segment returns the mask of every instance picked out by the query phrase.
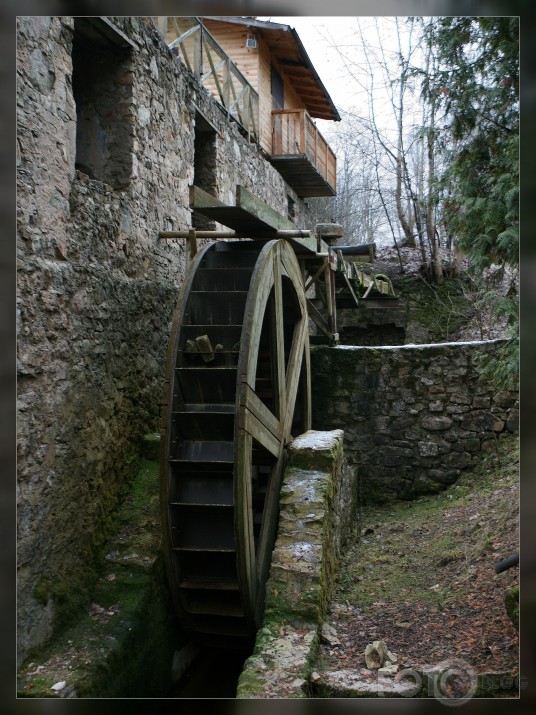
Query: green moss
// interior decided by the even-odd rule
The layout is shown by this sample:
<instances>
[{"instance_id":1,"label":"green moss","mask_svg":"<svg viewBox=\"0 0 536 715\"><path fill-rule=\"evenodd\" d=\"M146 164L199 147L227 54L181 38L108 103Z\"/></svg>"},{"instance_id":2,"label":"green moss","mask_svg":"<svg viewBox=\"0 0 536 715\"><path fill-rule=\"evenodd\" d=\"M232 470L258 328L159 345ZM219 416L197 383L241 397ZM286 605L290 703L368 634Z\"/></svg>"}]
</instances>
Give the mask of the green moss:
<instances>
[{"instance_id":1,"label":"green moss","mask_svg":"<svg viewBox=\"0 0 536 715\"><path fill-rule=\"evenodd\" d=\"M45 577L41 577L37 585L35 586L33 594L35 599L40 603L44 605L48 603L51 591L51 585L49 580Z\"/></svg>"},{"instance_id":2,"label":"green moss","mask_svg":"<svg viewBox=\"0 0 536 715\"><path fill-rule=\"evenodd\" d=\"M474 307L464 294L462 278L447 278L442 286L429 283L418 277L406 276L395 279L395 289L405 300L407 308L407 321L415 321L424 327L428 332L431 342L441 342L447 340L466 323L474 314Z\"/></svg>"},{"instance_id":3,"label":"green moss","mask_svg":"<svg viewBox=\"0 0 536 715\"><path fill-rule=\"evenodd\" d=\"M143 436L141 447L141 457L150 460L158 460L160 447L160 433L150 433Z\"/></svg>"},{"instance_id":4,"label":"green moss","mask_svg":"<svg viewBox=\"0 0 536 715\"><path fill-rule=\"evenodd\" d=\"M143 460L130 491L114 521L115 537L106 544L105 553L109 556L98 564L97 580L76 612L76 619L56 634L54 641L38 651L34 651L21 669L19 695L23 697L51 697L51 684L63 680L75 688L78 697L160 697L170 688L172 655L181 636L176 627L166 585L163 562L159 552L159 533L158 464L153 461ZM51 584L43 578L35 591L40 598L66 599L63 608L78 602L68 591L68 580ZM42 665L41 672L35 673L36 665ZM97 604L99 609L92 609L91 603Z\"/></svg>"},{"instance_id":5,"label":"green moss","mask_svg":"<svg viewBox=\"0 0 536 715\"><path fill-rule=\"evenodd\" d=\"M256 671L251 668L248 668L248 661L246 661L244 670L241 674L238 681L236 695L237 698L254 698L262 695L264 688L264 680Z\"/></svg>"},{"instance_id":6,"label":"green moss","mask_svg":"<svg viewBox=\"0 0 536 715\"><path fill-rule=\"evenodd\" d=\"M348 551L340 568L337 586L339 600L366 606L382 598L410 599L435 604L440 608L463 595L463 589L451 591L448 587L433 588L437 582L442 582L440 569L455 561L461 579L471 577L470 567L484 555L491 560L497 532L508 528L512 512L511 495L508 487L518 482L519 441L516 434L499 441L496 451L488 454L473 471L462 474L457 483L438 495L421 497L413 501L392 501L385 505L369 505L363 508L363 525L374 530ZM492 522L482 516L482 525L469 533L464 529L451 529L445 514L457 506L464 507L472 504L475 492L485 499L493 499ZM425 553L416 545L426 543ZM403 541L399 534L402 530L404 537Z\"/></svg>"}]
</instances>

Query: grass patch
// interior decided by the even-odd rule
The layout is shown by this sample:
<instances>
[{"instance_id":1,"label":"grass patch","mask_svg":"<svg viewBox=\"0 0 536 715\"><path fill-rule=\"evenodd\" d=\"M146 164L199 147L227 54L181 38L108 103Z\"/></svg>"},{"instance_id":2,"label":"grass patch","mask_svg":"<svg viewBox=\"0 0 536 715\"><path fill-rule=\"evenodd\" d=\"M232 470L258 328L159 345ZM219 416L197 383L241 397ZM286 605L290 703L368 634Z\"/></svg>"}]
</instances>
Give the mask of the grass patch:
<instances>
[{"instance_id":1,"label":"grass patch","mask_svg":"<svg viewBox=\"0 0 536 715\"><path fill-rule=\"evenodd\" d=\"M473 563L484 557L493 563L496 538L509 530L514 533L518 507L512 495L518 481L519 445L517 436L509 436L499 440L474 471L463 474L457 482L439 495L424 496L410 502L400 501L387 504L364 507L362 511L362 538L348 552L340 568L337 586L337 600L364 607L380 600L399 601L409 600L435 604L440 607L464 596L464 583L473 578ZM447 573L456 578L456 585L449 585Z\"/></svg>"}]
</instances>

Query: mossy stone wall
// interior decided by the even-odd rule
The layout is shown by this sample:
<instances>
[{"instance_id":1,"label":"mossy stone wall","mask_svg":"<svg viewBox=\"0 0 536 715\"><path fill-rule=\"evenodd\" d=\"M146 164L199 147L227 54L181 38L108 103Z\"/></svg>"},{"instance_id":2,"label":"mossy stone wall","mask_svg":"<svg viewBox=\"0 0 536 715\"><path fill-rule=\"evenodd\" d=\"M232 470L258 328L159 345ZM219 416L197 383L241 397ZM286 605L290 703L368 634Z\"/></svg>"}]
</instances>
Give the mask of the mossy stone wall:
<instances>
[{"instance_id":1,"label":"mossy stone wall","mask_svg":"<svg viewBox=\"0 0 536 715\"><path fill-rule=\"evenodd\" d=\"M262 625L258 632L254 653L246 662L238 683L237 698L306 697L306 687L318 645L318 632L326 613L335 581L338 560L349 537L357 527L357 475L345 462L343 450L343 430L334 430L327 432L310 431L292 441L289 450L289 461L284 477L281 491L279 524L266 591L266 602Z\"/></svg>"},{"instance_id":2,"label":"mossy stone wall","mask_svg":"<svg viewBox=\"0 0 536 715\"><path fill-rule=\"evenodd\" d=\"M481 342L369 347L362 346L316 347L312 348L313 426L317 429L345 429L345 453L349 464L359 469L361 494L364 502L378 502L436 492L455 481L462 471L476 465L482 452L490 449L501 435L517 431L519 416L518 391L500 391L478 377L479 358L497 349L504 341Z\"/></svg>"}]
</instances>

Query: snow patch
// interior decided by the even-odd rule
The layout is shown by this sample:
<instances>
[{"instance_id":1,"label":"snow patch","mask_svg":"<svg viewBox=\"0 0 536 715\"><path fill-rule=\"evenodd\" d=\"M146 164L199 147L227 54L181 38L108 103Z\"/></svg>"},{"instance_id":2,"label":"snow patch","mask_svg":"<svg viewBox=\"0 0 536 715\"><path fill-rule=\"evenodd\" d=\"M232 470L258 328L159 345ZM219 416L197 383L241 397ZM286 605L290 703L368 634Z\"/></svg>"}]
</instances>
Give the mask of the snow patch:
<instances>
[{"instance_id":1,"label":"snow patch","mask_svg":"<svg viewBox=\"0 0 536 715\"><path fill-rule=\"evenodd\" d=\"M338 441L343 438L344 432L342 429L327 431L322 431L310 430L297 437L291 444L291 448L295 450L303 449L322 450L326 450L335 448Z\"/></svg>"},{"instance_id":2,"label":"snow patch","mask_svg":"<svg viewBox=\"0 0 536 715\"><path fill-rule=\"evenodd\" d=\"M367 346L345 345L339 345L335 346L335 349L342 350L386 350L411 349L421 349L451 346L472 346L492 344L503 342L505 340L501 338L489 340L471 341L447 342L440 343L418 344L388 345L382 346Z\"/></svg>"}]
</instances>

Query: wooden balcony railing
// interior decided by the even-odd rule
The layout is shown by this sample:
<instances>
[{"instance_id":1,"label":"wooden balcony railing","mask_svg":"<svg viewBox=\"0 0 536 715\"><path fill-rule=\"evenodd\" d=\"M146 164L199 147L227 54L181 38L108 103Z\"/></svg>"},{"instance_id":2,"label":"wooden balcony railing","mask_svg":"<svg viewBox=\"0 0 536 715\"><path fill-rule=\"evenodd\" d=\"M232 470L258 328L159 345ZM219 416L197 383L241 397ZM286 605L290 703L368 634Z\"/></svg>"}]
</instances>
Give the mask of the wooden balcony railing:
<instances>
[{"instance_id":1,"label":"wooden balcony railing","mask_svg":"<svg viewBox=\"0 0 536 715\"><path fill-rule=\"evenodd\" d=\"M168 30L177 37L171 41L168 46L186 65L198 79L202 86L206 87L227 111L248 133L252 139L258 140L259 99L257 93L209 32L196 17L173 17Z\"/></svg>"},{"instance_id":2,"label":"wooden balcony railing","mask_svg":"<svg viewBox=\"0 0 536 715\"><path fill-rule=\"evenodd\" d=\"M305 110L283 110L272 110L273 158L300 155L305 156L329 186L336 191L336 159L335 155Z\"/></svg>"}]
</instances>

